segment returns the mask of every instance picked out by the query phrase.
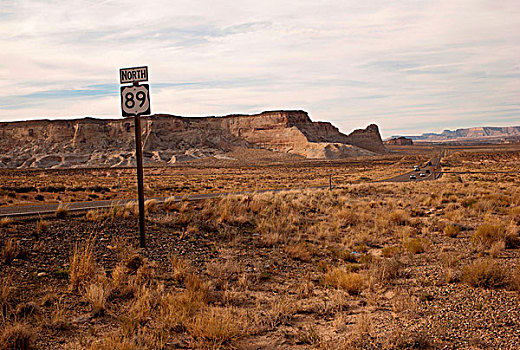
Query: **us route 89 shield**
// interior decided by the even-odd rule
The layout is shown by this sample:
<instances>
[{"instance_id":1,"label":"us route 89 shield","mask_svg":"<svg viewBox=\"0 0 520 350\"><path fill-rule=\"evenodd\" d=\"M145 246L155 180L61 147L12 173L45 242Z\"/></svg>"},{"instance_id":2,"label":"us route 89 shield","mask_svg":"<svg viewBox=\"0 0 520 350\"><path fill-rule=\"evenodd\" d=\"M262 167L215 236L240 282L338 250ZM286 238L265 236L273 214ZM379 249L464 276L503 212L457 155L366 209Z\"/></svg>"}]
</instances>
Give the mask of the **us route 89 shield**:
<instances>
[{"instance_id":1,"label":"us route 89 shield","mask_svg":"<svg viewBox=\"0 0 520 350\"><path fill-rule=\"evenodd\" d=\"M131 116L144 115L148 115L151 113L150 109L150 105L149 84L141 84L143 85L131 86L124 86L120 88L121 101L122 113L123 117Z\"/></svg>"}]
</instances>

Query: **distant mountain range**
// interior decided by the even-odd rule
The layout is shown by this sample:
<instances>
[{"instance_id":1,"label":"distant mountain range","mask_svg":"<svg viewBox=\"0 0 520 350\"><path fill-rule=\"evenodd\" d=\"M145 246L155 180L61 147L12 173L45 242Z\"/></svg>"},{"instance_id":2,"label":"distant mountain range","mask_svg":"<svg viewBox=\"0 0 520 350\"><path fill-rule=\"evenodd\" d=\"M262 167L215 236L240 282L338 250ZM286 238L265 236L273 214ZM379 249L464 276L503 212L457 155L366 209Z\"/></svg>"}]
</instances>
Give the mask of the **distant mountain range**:
<instances>
[{"instance_id":1,"label":"distant mountain range","mask_svg":"<svg viewBox=\"0 0 520 350\"><path fill-rule=\"evenodd\" d=\"M509 127L484 127L462 128L454 130L445 130L441 133L425 133L419 136L404 136L418 142L501 142L516 141L520 140L520 126L511 126ZM390 138L395 138L403 135L399 135L397 136L393 136Z\"/></svg>"}]
</instances>

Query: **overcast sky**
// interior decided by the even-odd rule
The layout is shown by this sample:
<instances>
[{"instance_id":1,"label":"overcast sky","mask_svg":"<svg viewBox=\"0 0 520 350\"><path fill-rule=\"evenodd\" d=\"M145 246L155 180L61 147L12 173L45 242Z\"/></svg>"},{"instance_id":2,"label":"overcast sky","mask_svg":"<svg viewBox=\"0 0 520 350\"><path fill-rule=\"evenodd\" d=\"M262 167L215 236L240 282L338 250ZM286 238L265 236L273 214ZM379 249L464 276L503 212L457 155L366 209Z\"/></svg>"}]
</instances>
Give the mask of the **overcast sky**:
<instances>
[{"instance_id":1,"label":"overcast sky","mask_svg":"<svg viewBox=\"0 0 520 350\"><path fill-rule=\"evenodd\" d=\"M149 66L152 112L189 116L224 115L234 113L249 114L278 109L301 109L307 111L313 120L330 121L346 133L374 122L378 124L383 135L411 134L463 127L520 125L520 2L516 0L441 0L363 1L355 0L305 1L236 0L142 1L0 1L0 121L91 116L120 117L118 68L145 65Z\"/></svg>"}]
</instances>

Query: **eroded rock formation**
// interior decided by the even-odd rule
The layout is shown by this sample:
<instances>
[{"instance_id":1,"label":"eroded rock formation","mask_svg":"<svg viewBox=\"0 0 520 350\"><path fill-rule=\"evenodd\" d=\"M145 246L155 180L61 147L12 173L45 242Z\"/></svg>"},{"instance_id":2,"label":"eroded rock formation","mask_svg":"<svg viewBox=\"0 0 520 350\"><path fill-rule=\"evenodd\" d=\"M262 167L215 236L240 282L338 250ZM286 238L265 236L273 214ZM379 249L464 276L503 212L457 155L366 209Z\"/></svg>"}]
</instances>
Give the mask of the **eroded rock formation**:
<instances>
[{"instance_id":1,"label":"eroded rock formation","mask_svg":"<svg viewBox=\"0 0 520 350\"><path fill-rule=\"evenodd\" d=\"M385 141L384 144L393 145L413 145L413 140L402 136L400 137L396 137Z\"/></svg>"},{"instance_id":2,"label":"eroded rock formation","mask_svg":"<svg viewBox=\"0 0 520 350\"><path fill-rule=\"evenodd\" d=\"M177 162L206 157L221 156L235 147L261 148L294 154L309 158L338 158L371 155L385 152L377 126L369 125L365 130L356 130L349 135L344 134L331 124L326 122L312 122L305 111L274 111L251 115L232 115L221 117L209 117L191 118L168 115L154 115L142 118L143 156L146 163L171 164ZM102 119L84 118L72 120L46 120L0 123L0 167L16 168L21 167L53 168L61 167L112 166L129 166L135 164L134 123L132 118L120 119Z\"/></svg>"}]
</instances>

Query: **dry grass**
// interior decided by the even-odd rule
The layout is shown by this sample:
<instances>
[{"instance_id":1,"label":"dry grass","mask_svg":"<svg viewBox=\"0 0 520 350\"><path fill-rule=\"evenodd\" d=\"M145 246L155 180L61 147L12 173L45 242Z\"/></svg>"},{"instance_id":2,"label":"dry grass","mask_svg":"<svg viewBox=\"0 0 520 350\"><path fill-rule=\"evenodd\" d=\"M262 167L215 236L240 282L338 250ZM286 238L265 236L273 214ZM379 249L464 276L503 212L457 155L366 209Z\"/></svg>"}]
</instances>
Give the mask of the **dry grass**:
<instances>
[{"instance_id":1,"label":"dry grass","mask_svg":"<svg viewBox=\"0 0 520 350\"><path fill-rule=\"evenodd\" d=\"M48 223L41 218L40 218L37 223L36 229L36 233L39 234L43 233L44 232L48 229Z\"/></svg>"},{"instance_id":2,"label":"dry grass","mask_svg":"<svg viewBox=\"0 0 520 350\"><path fill-rule=\"evenodd\" d=\"M55 214L56 218L61 219L65 218L69 213L69 205L68 205L64 203L59 203L59 204L55 212Z\"/></svg>"},{"instance_id":3,"label":"dry grass","mask_svg":"<svg viewBox=\"0 0 520 350\"><path fill-rule=\"evenodd\" d=\"M191 270L191 266L189 262L183 258L179 258L173 255L170 258L171 266L173 271L172 272L172 277L175 281L179 282L183 282Z\"/></svg>"},{"instance_id":4,"label":"dry grass","mask_svg":"<svg viewBox=\"0 0 520 350\"><path fill-rule=\"evenodd\" d=\"M417 238L409 238L403 240L403 249L407 252L411 254L415 254L424 253L428 247L428 243L423 239Z\"/></svg>"},{"instance_id":5,"label":"dry grass","mask_svg":"<svg viewBox=\"0 0 520 350\"><path fill-rule=\"evenodd\" d=\"M325 274L324 279L324 284L330 286L344 290L348 293L354 295L359 295L366 286L365 277L358 273L353 272L349 272L345 269L339 268L333 268Z\"/></svg>"},{"instance_id":6,"label":"dry grass","mask_svg":"<svg viewBox=\"0 0 520 350\"><path fill-rule=\"evenodd\" d=\"M0 279L0 317L6 317L11 307L12 285L12 281L11 278L10 278L5 277Z\"/></svg>"},{"instance_id":7,"label":"dry grass","mask_svg":"<svg viewBox=\"0 0 520 350\"><path fill-rule=\"evenodd\" d=\"M153 199L149 199L144 202L144 205L145 213L153 213L157 212L158 208L158 204L157 200Z\"/></svg>"},{"instance_id":8,"label":"dry grass","mask_svg":"<svg viewBox=\"0 0 520 350\"><path fill-rule=\"evenodd\" d=\"M447 236L452 238L457 237L460 233L461 229L460 226L451 224L446 224L446 225L443 230L443 233Z\"/></svg>"},{"instance_id":9,"label":"dry grass","mask_svg":"<svg viewBox=\"0 0 520 350\"><path fill-rule=\"evenodd\" d=\"M91 284L86 288L85 295L87 299L91 305L92 309L92 315L95 317L101 316L105 313L107 297L111 294L107 284L102 282L97 282L99 283Z\"/></svg>"},{"instance_id":10,"label":"dry grass","mask_svg":"<svg viewBox=\"0 0 520 350\"><path fill-rule=\"evenodd\" d=\"M13 261L18 255L20 251L20 248L19 243L16 239L12 238L8 239L4 246L2 248L0 258L2 263L8 265L10 265Z\"/></svg>"},{"instance_id":11,"label":"dry grass","mask_svg":"<svg viewBox=\"0 0 520 350\"><path fill-rule=\"evenodd\" d=\"M24 323L14 323L5 327L0 335L0 348L4 350L27 350L33 348L36 337L36 333L34 329L30 326Z\"/></svg>"},{"instance_id":12,"label":"dry grass","mask_svg":"<svg viewBox=\"0 0 520 350\"><path fill-rule=\"evenodd\" d=\"M505 267L492 260L477 260L463 268L462 277L462 281L473 287L496 288L507 286L508 282L509 274Z\"/></svg>"},{"instance_id":13,"label":"dry grass","mask_svg":"<svg viewBox=\"0 0 520 350\"><path fill-rule=\"evenodd\" d=\"M211 308L204 310L188 321L186 325L188 333L197 339L202 339L216 345L224 344L228 343L235 338L246 335L247 329L247 319L239 310L229 307L211 307Z\"/></svg>"},{"instance_id":14,"label":"dry grass","mask_svg":"<svg viewBox=\"0 0 520 350\"><path fill-rule=\"evenodd\" d=\"M179 208L174 197L169 197L163 202L162 207L164 210L170 212L179 210Z\"/></svg>"},{"instance_id":15,"label":"dry grass","mask_svg":"<svg viewBox=\"0 0 520 350\"><path fill-rule=\"evenodd\" d=\"M82 246L75 243L70 259L70 270L69 274L70 280L70 286L72 290L78 290L79 286L84 286L89 282L90 282L97 272L97 266L94 254L94 237L90 236Z\"/></svg>"},{"instance_id":16,"label":"dry grass","mask_svg":"<svg viewBox=\"0 0 520 350\"><path fill-rule=\"evenodd\" d=\"M14 222L15 221L11 218L7 217L4 217L0 219L0 228L3 227L7 227L13 224Z\"/></svg>"}]
</instances>

